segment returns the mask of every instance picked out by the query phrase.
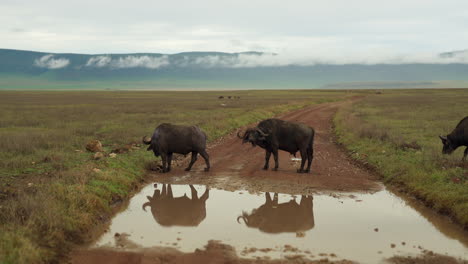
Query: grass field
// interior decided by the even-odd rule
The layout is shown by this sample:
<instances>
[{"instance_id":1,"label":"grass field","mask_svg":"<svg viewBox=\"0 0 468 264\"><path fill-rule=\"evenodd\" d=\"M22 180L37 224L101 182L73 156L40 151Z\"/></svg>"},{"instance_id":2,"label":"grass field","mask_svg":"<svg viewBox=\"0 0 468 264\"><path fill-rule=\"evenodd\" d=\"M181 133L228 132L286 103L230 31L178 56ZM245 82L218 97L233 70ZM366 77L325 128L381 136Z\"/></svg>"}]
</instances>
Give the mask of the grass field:
<instances>
[{"instance_id":1,"label":"grass field","mask_svg":"<svg viewBox=\"0 0 468 264\"><path fill-rule=\"evenodd\" d=\"M339 141L347 147L355 158L369 164L382 174L385 182L395 186L423 200L428 205L442 213L450 215L458 222L468 228L468 162L461 162L465 147L461 147L450 156L442 155L442 143L437 135L445 135L451 132L462 118L468 115L467 107L468 97L468 90L429 90L385 91L381 94L372 95L353 105L340 111L335 118L335 126Z\"/></svg>"},{"instance_id":2,"label":"grass field","mask_svg":"<svg viewBox=\"0 0 468 264\"><path fill-rule=\"evenodd\" d=\"M356 94L336 91L268 91L208 92L100 92L86 91L52 92L6 91L0 93L0 239L0 263L49 263L62 258L72 246L86 241L89 231L111 215L113 202L127 198L144 177L145 166L155 158L143 148L111 158L94 161L91 153L85 151L85 144L94 138L102 141L106 152L132 142L140 142L142 136L151 134L157 124L164 122L198 125L206 132L211 141L241 126L284 112L313 104L338 100ZM239 100L218 100L219 95L230 95L241 96Z\"/></svg>"}]
</instances>

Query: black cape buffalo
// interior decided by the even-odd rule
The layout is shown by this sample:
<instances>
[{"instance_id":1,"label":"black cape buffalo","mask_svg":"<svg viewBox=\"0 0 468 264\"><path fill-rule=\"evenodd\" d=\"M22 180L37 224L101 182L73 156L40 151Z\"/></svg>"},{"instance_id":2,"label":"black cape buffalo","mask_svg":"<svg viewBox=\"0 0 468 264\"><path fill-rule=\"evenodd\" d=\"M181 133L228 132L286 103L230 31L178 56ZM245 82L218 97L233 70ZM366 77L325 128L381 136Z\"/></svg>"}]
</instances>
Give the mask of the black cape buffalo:
<instances>
[{"instance_id":1,"label":"black cape buffalo","mask_svg":"<svg viewBox=\"0 0 468 264\"><path fill-rule=\"evenodd\" d=\"M144 203L142 207L145 212L147 206L150 206L153 216L157 223L163 226L198 226L206 217L206 201L209 197L209 190L207 187L204 193L199 197L196 189L191 185L189 185L191 192L191 198L188 198L186 194L180 197L174 197L173 194L171 184L163 184L161 191L156 188L152 197L147 195L148 202Z\"/></svg>"},{"instance_id":2,"label":"black cape buffalo","mask_svg":"<svg viewBox=\"0 0 468 264\"><path fill-rule=\"evenodd\" d=\"M304 124L285 121L278 119L267 119L262 121L254 128L247 129L243 136L237 134L239 138L243 139L243 143L250 142L253 147L257 145L266 150L264 170L268 170L270 157L273 152L275 163L275 167L273 170L278 170L278 150L283 150L295 155L297 151L300 151L301 157L301 165L297 172L310 172L310 168L313 160L313 144L315 132L314 129ZM304 171L304 166L307 159L307 167Z\"/></svg>"},{"instance_id":3,"label":"black cape buffalo","mask_svg":"<svg viewBox=\"0 0 468 264\"><path fill-rule=\"evenodd\" d=\"M446 136L439 136L442 141L443 145L442 154L450 154L454 151L461 146L466 146L462 160L465 161L468 154L468 116L459 122L455 129L451 133Z\"/></svg>"},{"instance_id":4,"label":"black cape buffalo","mask_svg":"<svg viewBox=\"0 0 468 264\"><path fill-rule=\"evenodd\" d=\"M209 156L206 151L206 142L207 136L201 129L196 126L187 126L175 125L167 123L163 123L156 128L151 138L145 137L143 139L143 143L150 145L147 149L148 151L152 150L155 156L161 156L163 169L163 172L167 172L171 170L172 153L176 153L185 155L191 152L192 153L191 160L188 167L184 170L189 171L197 159L198 152L204 159L206 164L205 172L210 169Z\"/></svg>"},{"instance_id":5,"label":"black cape buffalo","mask_svg":"<svg viewBox=\"0 0 468 264\"><path fill-rule=\"evenodd\" d=\"M247 226L253 228L257 228L263 232L270 233L295 232L304 232L313 228L315 224L314 222L313 205L313 197L311 196L302 195L299 204L294 199L284 203L278 203L278 195L276 192L272 201L271 197L269 193L265 193L266 202L258 208L254 209L251 213L244 212L237 219L238 223L242 219Z\"/></svg>"}]
</instances>

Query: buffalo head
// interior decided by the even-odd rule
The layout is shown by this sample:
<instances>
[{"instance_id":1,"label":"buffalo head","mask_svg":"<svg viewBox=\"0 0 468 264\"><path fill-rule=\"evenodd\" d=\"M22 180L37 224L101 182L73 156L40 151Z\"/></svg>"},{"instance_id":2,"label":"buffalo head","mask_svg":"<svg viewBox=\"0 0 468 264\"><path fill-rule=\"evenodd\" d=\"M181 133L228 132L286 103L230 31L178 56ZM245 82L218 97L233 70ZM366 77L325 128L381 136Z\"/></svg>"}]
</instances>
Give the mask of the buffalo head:
<instances>
[{"instance_id":1,"label":"buffalo head","mask_svg":"<svg viewBox=\"0 0 468 264\"><path fill-rule=\"evenodd\" d=\"M452 142L449 136L439 136L443 144L442 153L445 154L451 154L458 146Z\"/></svg>"},{"instance_id":2,"label":"buffalo head","mask_svg":"<svg viewBox=\"0 0 468 264\"><path fill-rule=\"evenodd\" d=\"M264 143L269 135L269 134L263 131L260 128L257 127L253 128L248 128L245 132L243 136L240 135L240 132L238 132L237 136L244 141L243 142L243 143L247 143L248 142L252 144L252 146L260 145L260 146L265 144L262 143Z\"/></svg>"}]
</instances>

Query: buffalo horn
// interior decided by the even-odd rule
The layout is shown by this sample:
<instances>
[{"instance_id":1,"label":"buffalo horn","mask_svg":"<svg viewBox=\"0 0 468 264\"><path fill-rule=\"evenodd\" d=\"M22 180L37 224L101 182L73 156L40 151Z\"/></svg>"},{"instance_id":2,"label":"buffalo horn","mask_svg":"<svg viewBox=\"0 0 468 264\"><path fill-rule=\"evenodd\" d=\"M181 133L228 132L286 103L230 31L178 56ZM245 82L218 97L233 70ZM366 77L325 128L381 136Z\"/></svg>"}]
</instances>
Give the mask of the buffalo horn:
<instances>
[{"instance_id":1,"label":"buffalo horn","mask_svg":"<svg viewBox=\"0 0 468 264\"><path fill-rule=\"evenodd\" d=\"M261 135L265 137L269 135L265 133L259 128L257 128L257 130Z\"/></svg>"},{"instance_id":2,"label":"buffalo horn","mask_svg":"<svg viewBox=\"0 0 468 264\"><path fill-rule=\"evenodd\" d=\"M146 213L146 209L144 209L148 206L150 206L150 202L147 202L143 204L142 208Z\"/></svg>"}]
</instances>

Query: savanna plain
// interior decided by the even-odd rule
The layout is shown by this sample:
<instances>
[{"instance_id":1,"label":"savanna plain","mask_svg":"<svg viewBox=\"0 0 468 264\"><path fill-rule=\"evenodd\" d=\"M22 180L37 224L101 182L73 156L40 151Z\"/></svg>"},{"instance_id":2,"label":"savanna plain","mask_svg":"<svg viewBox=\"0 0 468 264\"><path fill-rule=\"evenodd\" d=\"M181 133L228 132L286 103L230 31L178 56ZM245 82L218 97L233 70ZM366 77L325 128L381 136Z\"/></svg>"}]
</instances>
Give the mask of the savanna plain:
<instances>
[{"instance_id":1,"label":"savanna plain","mask_svg":"<svg viewBox=\"0 0 468 264\"><path fill-rule=\"evenodd\" d=\"M0 91L0 248L0 263L60 263L68 261L70 250L96 239L116 212L124 210L128 200L148 182L151 174L158 174L150 171L158 160L141 145L141 137L151 134L158 124L166 122L198 126L206 132L209 145L219 144L239 129L266 118L298 112L302 109L312 109L330 106L330 139L356 166L375 176L376 180L404 195L414 198L422 205L438 214L458 230L466 229L468 225L468 162L461 162L464 147L449 156L441 154L442 145L438 136L448 134L466 114L467 89L441 89L437 90L335 90L199 91L49 91ZM100 140L103 146L103 157L95 159L93 154L84 148L90 140ZM448 259L437 254L423 257L420 261L434 261L429 263L446 263L467 263L462 259ZM318 157L310 175L296 174L291 171L285 180L293 180L297 177L314 177L314 167L321 165ZM417 259L396 256L392 259L393 263L412 263ZM176 173L158 180L171 181L167 177L178 178ZM301 257L284 261L308 261ZM310 119L314 118L312 110L308 115Z\"/></svg>"}]
</instances>

